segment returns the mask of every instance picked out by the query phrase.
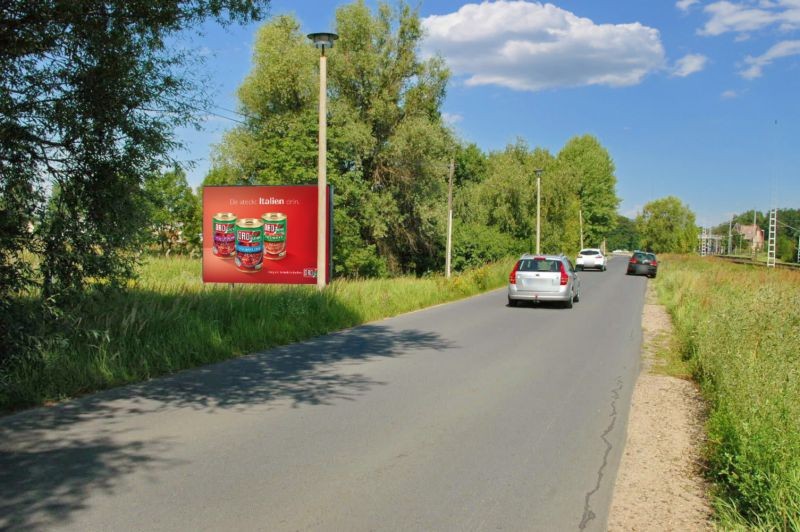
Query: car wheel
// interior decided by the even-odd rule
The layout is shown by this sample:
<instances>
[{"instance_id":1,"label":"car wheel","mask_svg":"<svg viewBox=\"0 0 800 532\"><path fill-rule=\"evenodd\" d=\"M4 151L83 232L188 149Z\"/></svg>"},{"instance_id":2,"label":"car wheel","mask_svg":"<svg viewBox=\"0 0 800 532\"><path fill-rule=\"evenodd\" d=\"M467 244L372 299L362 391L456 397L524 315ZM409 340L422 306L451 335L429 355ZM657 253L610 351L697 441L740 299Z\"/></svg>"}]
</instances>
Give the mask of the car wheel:
<instances>
[{"instance_id":1,"label":"car wheel","mask_svg":"<svg viewBox=\"0 0 800 532\"><path fill-rule=\"evenodd\" d=\"M508 300L508 306L511 307L517 307L518 303L518 301L510 298Z\"/></svg>"},{"instance_id":2,"label":"car wheel","mask_svg":"<svg viewBox=\"0 0 800 532\"><path fill-rule=\"evenodd\" d=\"M576 303L580 301L580 296L579 292L576 292L575 297L574 295L573 302L575 302Z\"/></svg>"},{"instance_id":3,"label":"car wheel","mask_svg":"<svg viewBox=\"0 0 800 532\"><path fill-rule=\"evenodd\" d=\"M573 308L573 301L574 297L572 294L571 296L568 300L564 302L564 308L569 309Z\"/></svg>"}]
</instances>

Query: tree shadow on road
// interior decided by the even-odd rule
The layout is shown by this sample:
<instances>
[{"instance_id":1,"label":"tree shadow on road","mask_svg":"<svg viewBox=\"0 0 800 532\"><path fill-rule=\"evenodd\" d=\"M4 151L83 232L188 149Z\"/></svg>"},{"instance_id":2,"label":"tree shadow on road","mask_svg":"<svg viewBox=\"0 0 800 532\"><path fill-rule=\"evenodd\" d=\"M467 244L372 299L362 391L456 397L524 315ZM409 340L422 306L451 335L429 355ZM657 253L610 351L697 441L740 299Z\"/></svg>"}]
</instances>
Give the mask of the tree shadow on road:
<instances>
[{"instance_id":1,"label":"tree shadow on road","mask_svg":"<svg viewBox=\"0 0 800 532\"><path fill-rule=\"evenodd\" d=\"M440 352L454 346L434 332L415 330L396 330L386 325L370 324L290 345L149 381L144 383L117 388L51 407L30 410L0 420L0 528L24 529L46 527L48 523L67 520L83 508L91 495L98 492L114 492L121 486L125 476L143 468L168 468L178 465L162 457L174 445L167 441L137 440L121 426L130 417L171 409L187 409L213 412L219 409L247 410L253 408L272 408L279 403L300 407L306 405L330 405L337 401L356 399L372 387L387 384L357 372L358 364L375 358L404 356L411 353Z\"/></svg>"}]
</instances>

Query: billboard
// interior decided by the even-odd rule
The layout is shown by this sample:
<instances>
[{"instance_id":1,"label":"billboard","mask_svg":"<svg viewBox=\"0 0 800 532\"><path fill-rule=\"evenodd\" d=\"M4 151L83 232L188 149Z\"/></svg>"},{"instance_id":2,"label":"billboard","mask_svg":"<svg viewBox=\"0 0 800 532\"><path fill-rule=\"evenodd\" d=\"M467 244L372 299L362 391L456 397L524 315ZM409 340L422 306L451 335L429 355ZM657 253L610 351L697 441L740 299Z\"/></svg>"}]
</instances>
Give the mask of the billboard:
<instances>
[{"instance_id":1,"label":"billboard","mask_svg":"<svg viewBox=\"0 0 800 532\"><path fill-rule=\"evenodd\" d=\"M316 284L317 268L317 209L318 189L316 185L282 186L207 186L203 188L203 236L202 273L203 281L209 283L263 283L286 284ZM326 280L330 280L331 251L332 189L327 187L328 204Z\"/></svg>"}]
</instances>

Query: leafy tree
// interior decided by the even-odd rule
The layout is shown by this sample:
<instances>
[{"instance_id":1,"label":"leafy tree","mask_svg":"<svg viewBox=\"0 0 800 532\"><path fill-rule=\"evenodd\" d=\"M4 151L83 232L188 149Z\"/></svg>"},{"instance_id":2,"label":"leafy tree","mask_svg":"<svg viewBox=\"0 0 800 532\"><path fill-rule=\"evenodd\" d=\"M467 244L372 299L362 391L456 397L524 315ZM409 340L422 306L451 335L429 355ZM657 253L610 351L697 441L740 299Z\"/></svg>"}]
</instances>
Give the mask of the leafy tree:
<instances>
[{"instance_id":1,"label":"leafy tree","mask_svg":"<svg viewBox=\"0 0 800 532\"><path fill-rule=\"evenodd\" d=\"M636 218L636 228L640 235L640 246L656 253L672 252L679 253L685 253L693 250L697 247L699 231L696 225L694 213L676 197L670 196L647 203L644 207L641 214Z\"/></svg>"},{"instance_id":2,"label":"leafy tree","mask_svg":"<svg viewBox=\"0 0 800 532\"><path fill-rule=\"evenodd\" d=\"M64 303L91 283L119 284L132 275L135 258L147 225L142 189L144 181L172 162L168 155L176 145L173 135L174 126L192 123L204 106L194 81L182 74L189 58L166 42L170 37L209 18L224 22L245 22L259 17L269 0L99 0L67 1L45 0L29 2L11 0L0 4L0 208L0 302L7 309L11 297L41 281L43 301ZM4 311L0 323L7 333Z\"/></svg>"},{"instance_id":3,"label":"leafy tree","mask_svg":"<svg viewBox=\"0 0 800 532\"><path fill-rule=\"evenodd\" d=\"M145 182L144 193L148 206L147 217L152 239L160 248L162 252L168 252L195 249L200 245L198 235L201 231L202 217L200 200L193 192L186 179L186 174L181 168L176 166L173 170L161 174Z\"/></svg>"},{"instance_id":4,"label":"leafy tree","mask_svg":"<svg viewBox=\"0 0 800 532\"><path fill-rule=\"evenodd\" d=\"M458 188L470 182L481 182L485 180L488 174L488 160L486 154L474 143L470 143L465 145L461 144L456 146L454 158L455 162L454 175L454 187Z\"/></svg>"},{"instance_id":5,"label":"leafy tree","mask_svg":"<svg viewBox=\"0 0 800 532\"><path fill-rule=\"evenodd\" d=\"M179 73L188 58L168 45L165 39L210 17L223 22L252 20L259 15L267 0L194 0L189 2L142 0L92 0L77 2L10 2L0 9L0 113L2 117L0 165L3 175L2 195L4 227L12 216L24 224L41 214L47 191L57 187L60 193L50 201L34 246L8 247L20 242L4 239L0 257L5 277L19 269L25 252L42 253L47 259L40 262L45 297L80 291L89 278L119 281L131 275L131 252L140 244L141 228L147 224L142 212L140 185L170 160L167 154L174 148L173 127L193 122L199 100L192 90L193 82Z\"/></svg>"},{"instance_id":6,"label":"leafy tree","mask_svg":"<svg viewBox=\"0 0 800 532\"><path fill-rule=\"evenodd\" d=\"M492 153L488 156L486 178L479 182L467 183L459 192L456 203L457 223L476 230L466 232L467 236L481 228L490 235L505 235L505 237L491 236L495 243L491 249L505 248L509 255L535 250L537 195L535 175L537 169L542 169L541 234L541 251L546 252L576 252L579 244L579 223L578 214L577 177L570 165L560 164L548 151L538 148L531 150L524 141L519 140L502 151ZM455 250L466 248L467 244L455 238ZM479 237L469 236L473 241Z\"/></svg>"},{"instance_id":7,"label":"leafy tree","mask_svg":"<svg viewBox=\"0 0 800 532\"><path fill-rule=\"evenodd\" d=\"M607 245L610 250L618 249L633 250L639 248L639 234L638 234L635 221L622 215L617 215L617 221L616 228L609 233L607 237Z\"/></svg>"},{"instance_id":8,"label":"leafy tree","mask_svg":"<svg viewBox=\"0 0 800 532\"><path fill-rule=\"evenodd\" d=\"M587 245L599 245L613 230L617 222L617 209L620 201L616 194L615 166L609 154L596 138L590 135L571 138L558 154L559 161L572 167L578 178L578 195L584 221L584 240Z\"/></svg>"},{"instance_id":9,"label":"leafy tree","mask_svg":"<svg viewBox=\"0 0 800 532\"><path fill-rule=\"evenodd\" d=\"M441 267L444 241L447 163L455 142L441 119L440 110L449 73L439 57L422 60L416 51L423 36L418 12L402 2L394 9L381 2L374 13L361 1L339 7L336 13L337 46L328 52L329 126L328 178L334 188L334 269L338 275L377 275L403 271L420 272ZM318 85L318 53L308 41L293 16L281 16L260 28L254 52L254 68L239 90L240 105L248 123L229 132L215 153L213 169L204 183L245 182L268 184L305 183L316 181Z\"/></svg>"}]
</instances>

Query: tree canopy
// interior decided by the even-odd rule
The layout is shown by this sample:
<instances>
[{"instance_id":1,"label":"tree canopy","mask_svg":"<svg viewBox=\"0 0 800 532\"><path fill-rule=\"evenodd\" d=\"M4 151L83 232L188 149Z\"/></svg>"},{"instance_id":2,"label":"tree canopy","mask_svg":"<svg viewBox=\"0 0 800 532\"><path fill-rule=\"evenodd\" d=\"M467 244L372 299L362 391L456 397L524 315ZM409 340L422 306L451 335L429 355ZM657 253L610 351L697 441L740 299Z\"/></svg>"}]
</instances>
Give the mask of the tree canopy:
<instances>
[{"instance_id":1,"label":"tree canopy","mask_svg":"<svg viewBox=\"0 0 800 532\"><path fill-rule=\"evenodd\" d=\"M571 138L558 154L558 160L570 165L578 180L578 191L579 207L583 213L585 246L599 246L617 223L617 211L620 201L616 194L616 185L615 166L609 153L596 138L590 135Z\"/></svg>"},{"instance_id":2,"label":"tree canopy","mask_svg":"<svg viewBox=\"0 0 800 532\"><path fill-rule=\"evenodd\" d=\"M670 196L647 203L636 220L636 228L640 235L640 243L641 247L656 253L672 252L677 253L684 253L693 251L698 245L698 230L693 212L676 197Z\"/></svg>"},{"instance_id":3,"label":"tree canopy","mask_svg":"<svg viewBox=\"0 0 800 532\"><path fill-rule=\"evenodd\" d=\"M48 305L65 301L85 290L88 285L121 284L132 275L136 255L148 226L143 184L173 162L169 155L176 146L174 127L194 123L205 109L197 80L186 76L188 56L168 43L169 38L210 18L223 23L246 22L260 17L269 0L149 0L9 1L0 4L0 221L0 325L6 328L11 306L9 297L34 287Z\"/></svg>"},{"instance_id":4,"label":"tree canopy","mask_svg":"<svg viewBox=\"0 0 800 532\"><path fill-rule=\"evenodd\" d=\"M449 74L440 57L422 59L417 52L423 34L418 12L402 2L393 8L382 2L373 13L363 0L337 8L335 30L341 38L329 53L328 179L335 188L334 224L335 232L334 262L336 273L352 275L380 275L390 272L423 272L436 266L443 251L447 163L454 149L454 138L443 122L440 111ZM259 30L254 48L253 69L238 91L241 112L248 117L245 124L230 131L216 150L214 164L204 183L300 184L316 180L318 89L318 53L308 41L295 18L287 15L272 19Z\"/></svg>"}]
</instances>

